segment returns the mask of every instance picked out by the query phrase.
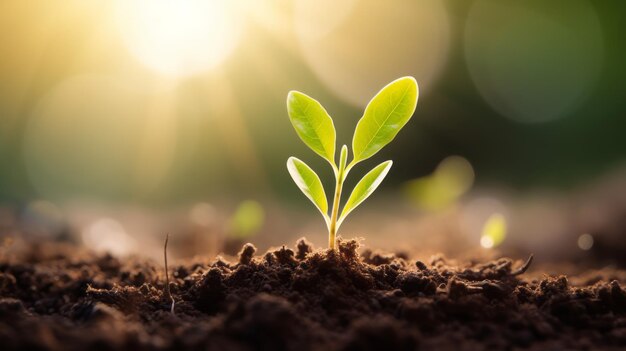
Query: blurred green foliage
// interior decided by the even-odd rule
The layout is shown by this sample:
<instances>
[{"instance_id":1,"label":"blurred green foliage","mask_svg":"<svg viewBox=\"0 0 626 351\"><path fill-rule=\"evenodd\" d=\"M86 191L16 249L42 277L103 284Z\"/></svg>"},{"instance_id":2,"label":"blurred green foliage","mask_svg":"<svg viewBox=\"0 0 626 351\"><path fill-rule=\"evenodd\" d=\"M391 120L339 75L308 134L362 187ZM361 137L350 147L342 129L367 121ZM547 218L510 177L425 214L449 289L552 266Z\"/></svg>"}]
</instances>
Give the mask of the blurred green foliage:
<instances>
[{"instance_id":1,"label":"blurred green foliage","mask_svg":"<svg viewBox=\"0 0 626 351\"><path fill-rule=\"evenodd\" d=\"M243 239L247 239L253 236L263 227L265 220L265 211L259 202L252 200L245 200L239 204L230 219L228 228L228 232L232 238Z\"/></svg>"}]
</instances>

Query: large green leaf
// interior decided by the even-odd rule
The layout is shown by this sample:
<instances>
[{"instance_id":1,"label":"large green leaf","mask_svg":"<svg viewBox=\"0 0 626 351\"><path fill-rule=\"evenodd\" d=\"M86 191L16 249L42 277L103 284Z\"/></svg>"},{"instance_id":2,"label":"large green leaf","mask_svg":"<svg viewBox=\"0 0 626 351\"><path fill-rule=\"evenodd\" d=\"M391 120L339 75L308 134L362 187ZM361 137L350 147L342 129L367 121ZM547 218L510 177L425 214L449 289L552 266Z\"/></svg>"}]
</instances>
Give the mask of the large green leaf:
<instances>
[{"instance_id":1,"label":"large green leaf","mask_svg":"<svg viewBox=\"0 0 626 351\"><path fill-rule=\"evenodd\" d=\"M383 88L370 102L366 108L363 116L358 123L355 132L353 139L353 146L354 158L353 163L359 162L372 156L393 140L402 127L406 124L413 114L416 107L418 96L418 88L417 83L413 77L403 77L392 82Z\"/></svg>"},{"instance_id":2,"label":"large green leaf","mask_svg":"<svg viewBox=\"0 0 626 351\"><path fill-rule=\"evenodd\" d=\"M336 133L332 119L320 103L314 99L300 92L294 91L290 91L288 95L287 102L288 113L292 124L302 141L314 151L334 165L335 145Z\"/></svg>"},{"instance_id":3,"label":"large green leaf","mask_svg":"<svg viewBox=\"0 0 626 351\"><path fill-rule=\"evenodd\" d=\"M343 209L338 222L338 226L342 223L346 216L351 212L372 194L381 183L392 166L392 161L390 160L384 162L377 166L369 172L358 182L347 201Z\"/></svg>"},{"instance_id":4,"label":"large green leaf","mask_svg":"<svg viewBox=\"0 0 626 351\"><path fill-rule=\"evenodd\" d=\"M290 157L287 162L287 167L290 174L296 184L300 189L315 205L324 216L324 217L328 222L328 207L327 198L322 184L317 174L307 165L302 161L294 157Z\"/></svg>"}]
</instances>

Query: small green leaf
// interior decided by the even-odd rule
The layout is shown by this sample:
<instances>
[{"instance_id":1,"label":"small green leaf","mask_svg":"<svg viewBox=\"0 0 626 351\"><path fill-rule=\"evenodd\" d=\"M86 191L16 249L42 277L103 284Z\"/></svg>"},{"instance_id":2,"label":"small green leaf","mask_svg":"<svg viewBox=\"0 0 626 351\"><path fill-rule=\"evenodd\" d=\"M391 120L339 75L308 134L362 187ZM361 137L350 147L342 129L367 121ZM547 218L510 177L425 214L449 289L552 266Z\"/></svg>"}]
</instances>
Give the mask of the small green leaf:
<instances>
[{"instance_id":1,"label":"small green leaf","mask_svg":"<svg viewBox=\"0 0 626 351\"><path fill-rule=\"evenodd\" d=\"M287 98L287 107L289 116L292 124L301 140L311 149L334 165L335 145L336 133L332 119L320 103L314 99L300 92L294 91L290 91Z\"/></svg>"},{"instance_id":2,"label":"small green leaf","mask_svg":"<svg viewBox=\"0 0 626 351\"><path fill-rule=\"evenodd\" d=\"M290 157L287 162L287 167L290 174L296 184L300 189L315 205L328 222L328 207L327 198L322 184L317 174L307 165L302 161L294 157Z\"/></svg>"},{"instance_id":3,"label":"small green leaf","mask_svg":"<svg viewBox=\"0 0 626 351\"><path fill-rule=\"evenodd\" d=\"M348 154L348 147L345 145L343 145L341 149L340 155L339 170L344 170L346 166Z\"/></svg>"},{"instance_id":4,"label":"small green leaf","mask_svg":"<svg viewBox=\"0 0 626 351\"><path fill-rule=\"evenodd\" d=\"M369 172L358 182L347 201L342 211L340 218L338 222L338 226L342 223L346 216L351 212L372 194L381 183L392 166L392 161L390 160L384 162L377 166Z\"/></svg>"},{"instance_id":5,"label":"small green leaf","mask_svg":"<svg viewBox=\"0 0 626 351\"><path fill-rule=\"evenodd\" d=\"M418 96L418 88L417 83L413 77L403 77L392 82L383 88L370 102L366 108L363 116L358 123L355 132L353 139L354 164L364 160L372 156L393 140L402 127L406 124L413 114L416 107Z\"/></svg>"}]
</instances>

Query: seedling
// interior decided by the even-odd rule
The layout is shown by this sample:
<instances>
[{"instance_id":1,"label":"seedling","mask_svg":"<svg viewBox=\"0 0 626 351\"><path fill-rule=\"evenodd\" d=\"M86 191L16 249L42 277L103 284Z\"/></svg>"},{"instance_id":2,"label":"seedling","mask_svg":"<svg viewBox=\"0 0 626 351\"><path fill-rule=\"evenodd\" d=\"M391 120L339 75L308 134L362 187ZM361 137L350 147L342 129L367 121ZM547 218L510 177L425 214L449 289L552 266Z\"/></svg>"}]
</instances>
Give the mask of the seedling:
<instances>
[{"instance_id":1,"label":"seedling","mask_svg":"<svg viewBox=\"0 0 626 351\"><path fill-rule=\"evenodd\" d=\"M403 126L409 121L415 110L418 97L418 85L413 77L403 77L392 82L379 91L369 103L356 127L352 142L352 160L348 163L348 148L345 144L341 148L338 165L336 161L336 133L332 118L318 101L300 92L290 91L287 98L287 109L292 124L301 140L316 153L330 163L335 177L335 188L330 215L328 211L328 202L324 188L318 175L302 161L295 157L290 157L287 162L287 169L298 187L313 203L324 217L329 233L329 248L335 249L336 235L340 226L348 215L375 191L389 171L393 161L388 160L375 167L358 182L339 214L343 183L351 169L357 164L371 157L392 141Z\"/></svg>"}]
</instances>

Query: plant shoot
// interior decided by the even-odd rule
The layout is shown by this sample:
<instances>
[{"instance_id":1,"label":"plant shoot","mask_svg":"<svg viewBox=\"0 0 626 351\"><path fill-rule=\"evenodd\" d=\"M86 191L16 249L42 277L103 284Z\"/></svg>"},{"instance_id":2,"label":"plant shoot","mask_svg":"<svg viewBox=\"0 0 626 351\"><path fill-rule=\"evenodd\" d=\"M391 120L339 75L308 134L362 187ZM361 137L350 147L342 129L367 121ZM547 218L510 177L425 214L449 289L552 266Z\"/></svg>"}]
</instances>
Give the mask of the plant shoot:
<instances>
[{"instance_id":1,"label":"plant shoot","mask_svg":"<svg viewBox=\"0 0 626 351\"><path fill-rule=\"evenodd\" d=\"M310 167L296 157L290 157L287 162L287 169L298 187L317 208L323 216L329 232L329 247L335 250L336 234L346 217L375 191L391 168L392 161L388 160L375 167L364 176L357 184L340 211L340 207L343 184L352 168L359 163L371 157L392 141L405 124L409 121L415 110L418 98L418 85L413 77L403 77L392 82L379 91L368 104L362 117L357 124L352 141L352 159L348 164L348 147L344 144L340 151L338 163L336 160L336 133L332 118L318 101L298 91L290 91L287 98L287 107L290 120L298 135L305 144L321 157L328 161L333 170L335 178L335 186L330 213L326 193L319 177Z\"/></svg>"}]
</instances>

